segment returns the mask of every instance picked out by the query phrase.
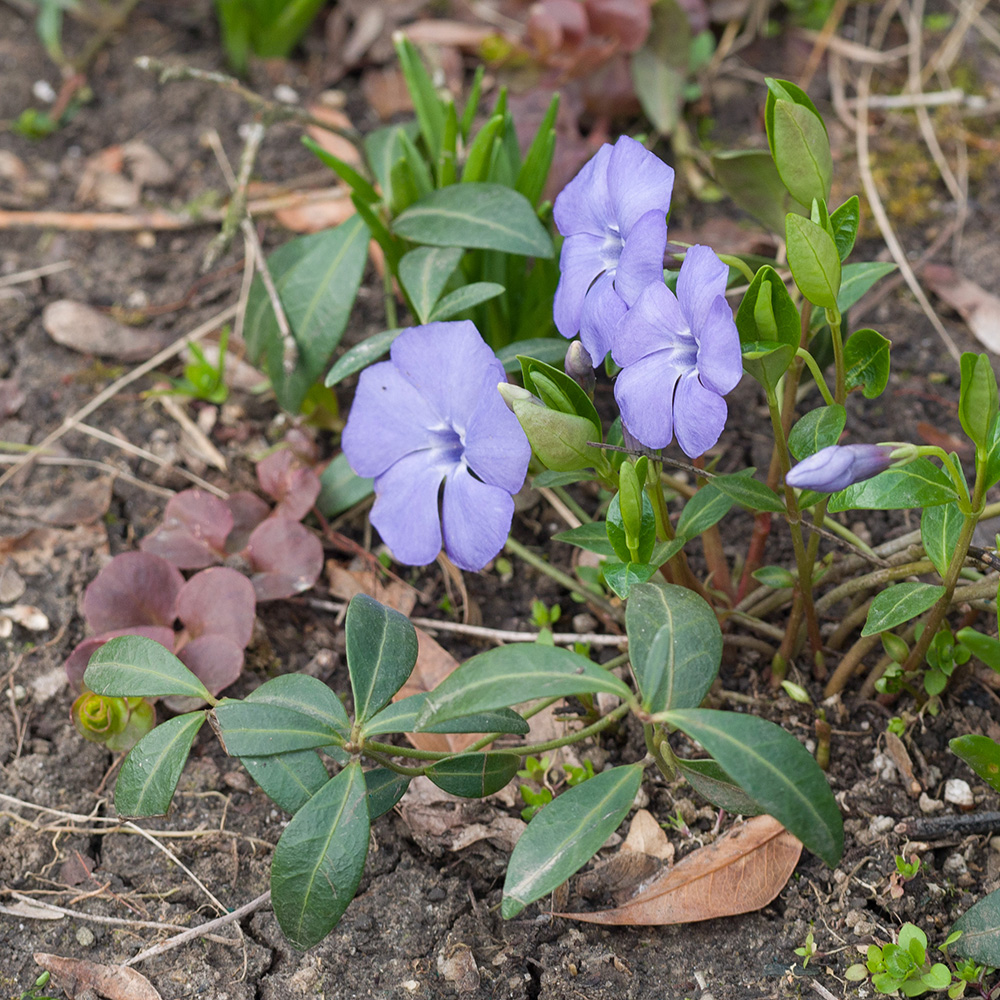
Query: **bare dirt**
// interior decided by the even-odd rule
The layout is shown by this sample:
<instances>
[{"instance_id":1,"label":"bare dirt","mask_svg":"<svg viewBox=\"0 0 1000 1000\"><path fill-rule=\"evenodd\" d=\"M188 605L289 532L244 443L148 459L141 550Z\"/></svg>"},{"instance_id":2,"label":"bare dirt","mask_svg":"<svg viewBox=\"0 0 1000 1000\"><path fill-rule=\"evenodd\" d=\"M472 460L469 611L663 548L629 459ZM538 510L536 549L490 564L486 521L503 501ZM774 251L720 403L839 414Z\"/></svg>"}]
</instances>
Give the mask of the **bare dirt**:
<instances>
[{"instance_id":1,"label":"bare dirt","mask_svg":"<svg viewBox=\"0 0 1000 1000\"><path fill-rule=\"evenodd\" d=\"M814 982L836 997L859 995L842 977L861 944L888 939L903 921L914 920L939 944L956 917L1000 882L1000 839L986 835L910 845L895 823L921 814L921 805L885 754L885 722L900 709L858 699L856 686L830 712L834 733L830 779L845 815L848 850L835 872L807 854L779 898L760 912L685 926L608 929L550 917L541 903L505 923L498 912L508 847L499 834L456 852L394 813L377 822L359 895L329 938L303 955L290 950L267 908L220 932L233 943L199 939L138 966L165 998L200 996L229 1000L437 997L618 1000L725 1000L818 995ZM227 473L206 469L159 406L138 395L151 384L143 379L86 417L87 424L167 458L165 469L76 429L59 440L53 464L37 465L0 489L0 574L12 567L27 587L15 601L42 609L51 626L38 634L16 625L0 648L0 995L16 997L36 979L38 951L115 965L161 939L137 920L194 924L218 915L208 893L232 910L266 891L271 850L286 821L207 732L198 739L167 819L143 823L157 842L111 822L112 754L76 736L61 663L84 632L77 602L108 555L128 549L157 522L168 491L188 486L174 466L188 467L228 490L252 484L252 455L281 436L285 423L272 399L234 391L211 433L229 463ZM0 379L13 380L26 397L15 413L0 412L2 451L37 442L106 387L122 369L55 344L41 326L42 309L59 298L132 309L184 303L150 321L169 343L237 299L242 255L237 247L190 297L213 225L176 231L72 232L57 227L0 229L0 276L67 260L67 269L0 291ZM167 160L172 178L143 198L176 209L225 188L200 135L215 127L234 162L240 153L239 126L251 118L240 99L194 81L160 87L131 61L146 52L209 68L221 67L210 4L141 3L123 36L99 58L90 76L95 98L56 134L35 143L7 131L0 133L0 152L15 155L27 177L0 176L0 208L81 210L74 197L86 159L114 144L142 138ZM894 375L882 399L854 406L867 440L910 439L929 432L958 435L956 368L910 296L895 292L864 319L893 340ZM333 616L297 601L264 606L246 669L232 693L242 696L275 672L307 670L341 691L346 685L342 635ZM920 791L940 801L947 777L969 780L978 810L1000 809L997 799L947 749L948 738L970 732L997 733L1000 703L995 689L968 677L952 686L941 714L914 722L905 738ZM35 80L58 82L19 6L0 2L0 120L13 120L31 101ZM527 566L517 566L514 584L504 585L496 570L467 578L471 601L491 627L528 627L532 597L563 605L565 627L583 607ZM807 743L814 737L808 709L770 693L754 655L742 653L724 664L719 705L772 717ZM995 291L1000 194L996 173L975 188L959 261L964 275ZM670 832L679 854L710 838L715 816L681 801L686 792L648 774L643 793L658 820L688 809L689 836ZM763 411L746 383L734 398L735 422L723 461L735 466L766 463L765 436L752 430ZM257 173L266 181L283 181L315 169L293 126L276 126L265 142ZM546 541L561 526L551 510L536 500L518 517L517 537L562 562L569 550ZM728 222L729 208L678 201L672 224L689 233ZM947 200L936 187L939 210L904 231L908 248L919 253L945 223ZM641 735L627 728L605 740L596 759L633 760L642 755ZM895 854L918 852L923 866L898 899L888 893ZM429 596L417 612L438 614L447 584L434 568L411 577ZM48 921L19 914L17 891L77 913ZM374 285L350 338L380 328ZM292 64L282 80L307 95L318 87L309 68ZM876 542L915 525L878 519L866 527ZM818 953L804 970L794 951L812 930ZM497 806L463 805L464 822L489 821ZM953 316L947 327L963 349L980 349ZM968 58L995 82L998 64L972 52ZM376 123L352 94L359 129ZM849 173L852 156L842 129L838 156ZM288 236L268 222L265 242L276 246ZM476 647L441 638L459 657ZM361 517L343 526L363 540ZM68 21L67 41L78 42L79 25ZM744 110L757 99L743 86Z\"/></svg>"}]
</instances>

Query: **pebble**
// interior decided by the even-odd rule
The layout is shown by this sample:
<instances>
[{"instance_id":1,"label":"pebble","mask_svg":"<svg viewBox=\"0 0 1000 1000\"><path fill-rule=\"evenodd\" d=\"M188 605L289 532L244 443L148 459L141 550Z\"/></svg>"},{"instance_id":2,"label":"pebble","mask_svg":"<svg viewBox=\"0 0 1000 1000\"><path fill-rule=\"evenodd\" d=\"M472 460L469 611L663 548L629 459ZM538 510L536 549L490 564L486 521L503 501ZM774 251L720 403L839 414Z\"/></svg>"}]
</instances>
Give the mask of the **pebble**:
<instances>
[{"instance_id":1,"label":"pebble","mask_svg":"<svg viewBox=\"0 0 1000 1000\"><path fill-rule=\"evenodd\" d=\"M919 798L918 803L921 812L925 814L930 814L943 809L944 803L940 800L931 798L926 792L922 792Z\"/></svg>"},{"instance_id":2,"label":"pebble","mask_svg":"<svg viewBox=\"0 0 1000 1000\"><path fill-rule=\"evenodd\" d=\"M944 796L945 801L954 804L964 811L972 809L975 804L971 787L964 779L950 779L946 782Z\"/></svg>"},{"instance_id":3,"label":"pebble","mask_svg":"<svg viewBox=\"0 0 1000 1000\"><path fill-rule=\"evenodd\" d=\"M959 853L952 853L945 861L942 867L943 874L951 878L957 878L968 873L968 868L965 860Z\"/></svg>"},{"instance_id":4,"label":"pebble","mask_svg":"<svg viewBox=\"0 0 1000 1000\"><path fill-rule=\"evenodd\" d=\"M287 104L297 104L299 101L299 94L291 87L285 84L280 84L274 87L273 94L276 101Z\"/></svg>"},{"instance_id":5,"label":"pebble","mask_svg":"<svg viewBox=\"0 0 1000 1000\"><path fill-rule=\"evenodd\" d=\"M871 821L869 828L872 835L877 835L886 833L893 829L895 821L892 817L886 816L874 816Z\"/></svg>"},{"instance_id":6,"label":"pebble","mask_svg":"<svg viewBox=\"0 0 1000 1000\"><path fill-rule=\"evenodd\" d=\"M854 935L858 937L873 936L877 929L875 923L866 919L862 919L856 924L853 930Z\"/></svg>"},{"instance_id":7,"label":"pebble","mask_svg":"<svg viewBox=\"0 0 1000 1000\"><path fill-rule=\"evenodd\" d=\"M990 839L989 844L992 850L1000 854L1000 836L995 836Z\"/></svg>"},{"instance_id":8,"label":"pebble","mask_svg":"<svg viewBox=\"0 0 1000 1000\"><path fill-rule=\"evenodd\" d=\"M83 947L89 947L95 943L95 935L87 926L82 926L77 929L75 936L78 943Z\"/></svg>"}]
</instances>

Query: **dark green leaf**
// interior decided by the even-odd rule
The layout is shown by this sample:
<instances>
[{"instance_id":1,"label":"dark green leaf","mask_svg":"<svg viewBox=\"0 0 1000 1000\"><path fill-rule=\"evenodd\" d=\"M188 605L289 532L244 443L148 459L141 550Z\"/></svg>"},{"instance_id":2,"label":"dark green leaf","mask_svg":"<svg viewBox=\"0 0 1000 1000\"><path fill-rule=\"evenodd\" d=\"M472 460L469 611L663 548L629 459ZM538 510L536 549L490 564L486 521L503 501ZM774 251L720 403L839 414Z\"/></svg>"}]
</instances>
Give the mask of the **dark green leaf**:
<instances>
[{"instance_id":1,"label":"dark green leaf","mask_svg":"<svg viewBox=\"0 0 1000 1000\"><path fill-rule=\"evenodd\" d=\"M185 696L208 700L211 696L203 684L181 661L162 645L154 640L139 636L120 636L107 641L94 652L84 675L84 683L96 694L121 697L150 697Z\"/></svg>"},{"instance_id":2,"label":"dark green leaf","mask_svg":"<svg viewBox=\"0 0 1000 1000\"><path fill-rule=\"evenodd\" d=\"M267 681L245 697L246 702L272 705L297 711L314 718L347 738L351 728L349 717L339 697L325 684L316 678L305 674L284 674Z\"/></svg>"},{"instance_id":3,"label":"dark green leaf","mask_svg":"<svg viewBox=\"0 0 1000 1000\"><path fill-rule=\"evenodd\" d=\"M413 306L419 323L423 324L430 321L431 314L446 285L458 266L465 251L457 247L419 247L405 254L400 260L398 272L399 279Z\"/></svg>"},{"instance_id":4,"label":"dark green leaf","mask_svg":"<svg viewBox=\"0 0 1000 1000\"><path fill-rule=\"evenodd\" d=\"M602 564L602 570L606 583L617 596L623 600L627 600L632 589L635 585L644 583L653 575L657 567L651 564L628 562L627 563L607 561Z\"/></svg>"},{"instance_id":5,"label":"dark green leaf","mask_svg":"<svg viewBox=\"0 0 1000 1000\"><path fill-rule=\"evenodd\" d=\"M717 675L722 653L722 637L717 617L703 598L684 587L662 583L632 586L626 610L626 620L630 658L645 710L655 713L672 708L694 708L701 703Z\"/></svg>"},{"instance_id":6,"label":"dark green leaf","mask_svg":"<svg viewBox=\"0 0 1000 1000\"><path fill-rule=\"evenodd\" d=\"M614 675L584 657L565 649L539 644L518 643L496 648L473 657L462 664L427 696L427 705L418 723L425 726L533 699L605 691L626 699L632 697L628 687Z\"/></svg>"},{"instance_id":7,"label":"dark green leaf","mask_svg":"<svg viewBox=\"0 0 1000 1000\"><path fill-rule=\"evenodd\" d=\"M970 734L949 740L949 748L973 769L991 788L1000 793L1000 744L985 735Z\"/></svg>"},{"instance_id":8,"label":"dark green leaf","mask_svg":"<svg viewBox=\"0 0 1000 1000\"><path fill-rule=\"evenodd\" d=\"M836 246L828 233L820 226L810 220L790 213L786 218L786 243L789 266L796 284L809 301L823 309L837 308L837 298L841 283L841 265Z\"/></svg>"},{"instance_id":9,"label":"dark green leaf","mask_svg":"<svg viewBox=\"0 0 1000 1000\"><path fill-rule=\"evenodd\" d=\"M115 808L121 816L141 816L164 815L167 811L193 742L206 717L206 712L198 711L173 718L159 725L139 741L124 760L115 785Z\"/></svg>"},{"instance_id":10,"label":"dark green leaf","mask_svg":"<svg viewBox=\"0 0 1000 1000\"><path fill-rule=\"evenodd\" d=\"M641 784L643 765L636 764L607 770L563 793L536 814L515 846L508 865L501 910L503 918L509 919L521 912L525 906L552 891L577 871L593 856L628 813Z\"/></svg>"},{"instance_id":11,"label":"dark green leaf","mask_svg":"<svg viewBox=\"0 0 1000 1000\"><path fill-rule=\"evenodd\" d=\"M984 478L986 489L990 489L1000 481L1000 416L993 421L987 443Z\"/></svg>"},{"instance_id":12,"label":"dark green leaf","mask_svg":"<svg viewBox=\"0 0 1000 1000\"><path fill-rule=\"evenodd\" d=\"M887 385L890 369L890 341L874 330L866 328L855 331L845 343L844 356L846 371L845 385L848 391L860 387L865 398L872 399L880 395Z\"/></svg>"},{"instance_id":13,"label":"dark green leaf","mask_svg":"<svg viewBox=\"0 0 1000 1000\"><path fill-rule=\"evenodd\" d=\"M751 715L693 708L665 713L666 720L700 743L722 768L762 809L780 822L810 850L832 867L840 860L843 850L843 823L835 800L823 772L798 740L775 724Z\"/></svg>"},{"instance_id":14,"label":"dark green leaf","mask_svg":"<svg viewBox=\"0 0 1000 1000\"><path fill-rule=\"evenodd\" d=\"M631 561L632 555L629 549L627 535L620 508L620 493L616 493L608 508L606 526L607 537L614 550L614 554L625 563ZM637 542L635 563L644 564L651 557L656 541L655 517L651 502L644 492L641 495L641 520L640 533Z\"/></svg>"},{"instance_id":15,"label":"dark green leaf","mask_svg":"<svg viewBox=\"0 0 1000 1000\"><path fill-rule=\"evenodd\" d=\"M414 242L436 246L454 246L495 250L518 255L548 258L554 253L550 237L540 222L532 206L522 194L498 184L475 183L455 185L434 191L410 207L394 220L393 231Z\"/></svg>"},{"instance_id":16,"label":"dark green leaf","mask_svg":"<svg viewBox=\"0 0 1000 1000\"><path fill-rule=\"evenodd\" d=\"M956 502L925 508L922 513L920 526L922 543L926 553L942 577L946 575L948 566L955 551L964 521L964 517Z\"/></svg>"},{"instance_id":17,"label":"dark green leaf","mask_svg":"<svg viewBox=\"0 0 1000 1000\"><path fill-rule=\"evenodd\" d=\"M838 307L842 313L846 313L876 282L896 269L896 264L885 262L858 262L843 265L840 291L838 295ZM822 313L813 316L813 326L822 325L825 319Z\"/></svg>"},{"instance_id":18,"label":"dark green leaf","mask_svg":"<svg viewBox=\"0 0 1000 1000\"><path fill-rule=\"evenodd\" d=\"M452 292L438 302L431 314L430 321L441 321L449 319L482 303L502 295L505 291L504 285L494 282L474 282L463 286Z\"/></svg>"},{"instance_id":19,"label":"dark green leaf","mask_svg":"<svg viewBox=\"0 0 1000 1000\"><path fill-rule=\"evenodd\" d=\"M956 921L952 928L952 932L961 931L961 935L950 947L950 951L991 967L1000 967L1000 890L995 890L974 905Z\"/></svg>"},{"instance_id":20,"label":"dark green leaf","mask_svg":"<svg viewBox=\"0 0 1000 1000\"><path fill-rule=\"evenodd\" d=\"M296 813L329 779L329 775L316 750L305 750L291 753L257 757L241 757L240 761L254 780L279 808L291 814Z\"/></svg>"},{"instance_id":21,"label":"dark green leaf","mask_svg":"<svg viewBox=\"0 0 1000 1000\"><path fill-rule=\"evenodd\" d=\"M316 717L298 710L264 702L226 700L219 703L214 710L225 749L230 755L240 757L270 756L342 743L344 738L335 728Z\"/></svg>"},{"instance_id":22,"label":"dark green leaf","mask_svg":"<svg viewBox=\"0 0 1000 1000\"><path fill-rule=\"evenodd\" d=\"M347 658L355 705L355 717L362 724L385 706L408 678L416 662L418 649L416 631L406 617L362 593L351 599L345 621Z\"/></svg>"},{"instance_id":23,"label":"dark green leaf","mask_svg":"<svg viewBox=\"0 0 1000 1000\"><path fill-rule=\"evenodd\" d=\"M615 551L609 539L604 522L596 521L597 522L586 523L553 536L553 541L557 541L572 544L587 551L594 552L611 558L615 558Z\"/></svg>"},{"instance_id":24,"label":"dark green leaf","mask_svg":"<svg viewBox=\"0 0 1000 1000\"><path fill-rule=\"evenodd\" d=\"M319 942L333 929L356 893L364 868L368 847L370 827L365 780L360 765L353 761L299 809L285 830L274 850L271 869L272 906L279 925L293 947L304 950Z\"/></svg>"},{"instance_id":25,"label":"dark green leaf","mask_svg":"<svg viewBox=\"0 0 1000 1000\"><path fill-rule=\"evenodd\" d=\"M521 364L518 356L526 355L535 360L552 365L562 364L569 342L561 337L552 337L548 338L538 338L516 341L497 350L497 356L507 373L520 370Z\"/></svg>"},{"instance_id":26,"label":"dark green leaf","mask_svg":"<svg viewBox=\"0 0 1000 1000\"><path fill-rule=\"evenodd\" d=\"M738 473L714 476L711 481L711 486L743 506L755 511L785 512L785 505L777 494L763 483L753 478L754 469L748 469Z\"/></svg>"},{"instance_id":27,"label":"dark green leaf","mask_svg":"<svg viewBox=\"0 0 1000 1000\"><path fill-rule=\"evenodd\" d=\"M853 485L844 490L832 495L828 508L830 512L860 509L886 510L916 508L948 503L956 499L955 490L948 476L926 458L919 458L902 467L889 469L870 479Z\"/></svg>"},{"instance_id":28,"label":"dark green leaf","mask_svg":"<svg viewBox=\"0 0 1000 1000\"><path fill-rule=\"evenodd\" d=\"M860 635L866 636L889 630L927 611L945 592L944 586L915 582L902 582L889 587L882 591L872 600L865 625Z\"/></svg>"},{"instance_id":29,"label":"dark green leaf","mask_svg":"<svg viewBox=\"0 0 1000 1000\"><path fill-rule=\"evenodd\" d=\"M792 198L783 184L769 152L761 150L733 150L712 154L712 167L715 178L738 205L776 234L784 235L785 217L791 211L798 211L797 204Z\"/></svg>"},{"instance_id":30,"label":"dark green leaf","mask_svg":"<svg viewBox=\"0 0 1000 1000\"><path fill-rule=\"evenodd\" d=\"M434 784L453 795L470 798L481 798L499 791L515 776L520 765L520 755L511 752L464 753L435 762L426 769L426 775Z\"/></svg>"},{"instance_id":31,"label":"dark green leaf","mask_svg":"<svg viewBox=\"0 0 1000 1000\"><path fill-rule=\"evenodd\" d=\"M501 708L454 719L427 727L418 725L417 720L426 705L427 693L418 693L392 703L378 713L363 726L362 731L365 738L382 734L404 732L426 732L443 734L458 733L500 733L525 734L529 731L528 722L510 708Z\"/></svg>"},{"instance_id":32,"label":"dark green leaf","mask_svg":"<svg viewBox=\"0 0 1000 1000\"><path fill-rule=\"evenodd\" d=\"M340 357L327 374L325 381L326 386L331 387L376 361L388 352L394 340L403 332L402 328L394 328L374 334L353 346Z\"/></svg>"},{"instance_id":33,"label":"dark green leaf","mask_svg":"<svg viewBox=\"0 0 1000 1000\"><path fill-rule=\"evenodd\" d=\"M701 487L693 497L686 502L677 525L676 536L688 539L694 538L720 521L729 511L733 505L733 499L711 483Z\"/></svg>"},{"instance_id":34,"label":"dark green leaf","mask_svg":"<svg viewBox=\"0 0 1000 1000\"><path fill-rule=\"evenodd\" d=\"M310 136L302 136L302 143L327 166L335 172L352 190L356 195L369 204L374 205L380 201L380 197L370 183L348 164L325 149Z\"/></svg>"},{"instance_id":35,"label":"dark green leaf","mask_svg":"<svg viewBox=\"0 0 1000 1000\"><path fill-rule=\"evenodd\" d=\"M959 404L959 417L964 431L976 446L978 455L989 451L991 429L998 415L998 386L989 357L984 353L977 355L966 351L961 357L961 384Z\"/></svg>"},{"instance_id":36,"label":"dark green leaf","mask_svg":"<svg viewBox=\"0 0 1000 1000\"><path fill-rule=\"evenodd\" d=\"M320 476L321 491L316 503L317 508L326 518L333 518L354 506L373 492L373 479L359 476L350 468L346 455L341 453L328 464Z\"/></svg>"},{"instance_id":37,"label":"dark green leaf","mask_svg":"<svg viewBox=\"0 0 1000 1000\"><path fill-rule=\"evenodd\" d=\"M556 141L555 123L559 104L559 94L555 93L526 154L517 178L515 189L525 196L532 205L537 205L543 193L554 153Z\"/></svg>"},{"instance_id":38,"label":"dark green leaf","mask_svg":"<svg viewBox=\"0 0 1000 1000\"><path fill-rule=\"evenodd\" d=\"M378 129L366 135L363 140L366 159L382 192L383 203L391 207L393 212L397 211L397 204L392 185L392 171L394 166L405 158L400 139L405 130L415 134L420 130L415 121L406 125L393 125Z\"/></svg>"},{"instance_id":39,"label":"dark green leaf","mask_svg":"<svg viewBox=\"0 0 1000 1000\"><path fill-rule=\"evenodd\" d=\"M407 789L411 780L409 776L401 775L386 768L374 768L365 772L368 805L369 819L373 821L390 810L401 798Z\"/></svg>"},{"instance_id":40,"label":"dark green leaf","mask_svg":"<svg viewBox=\"0 0 1000 1000\"><path fill-rule=\"evenodd\" d=\"M416 46L400 31L392 39L406 84L429 155L436 161L442 147L445 124L445 114L444 103L438 95L432 79L423 64Z\"/></svg>"},{"instance_id":41,"label":"dark green leaf","mask_svg":"<svg viewBox=\"0 0 1000 1000\"><path fill-rule=\"evenodd\" d=\"M798 420L789 433L788 442L789 449L796 460L800 461L827 447L837 443L846 423L846 410L841 404L834 404L813 409Z\"/></svg>"},{"instance_id":42,"label":"dark green leaf","mask_svg":"<svg viewBox=\"0 0 1000 1000\"><path fill-rule=\"evenodd\" d=\"M852 195L829 216L835 242L842 262L846 260L854 246L860 220L860 203L857 195Z\"/></svg>"},{"instance_id":43,"label":"dark green leaf","mask_svg":"<svg viewBox=\"0 0 1000 1000\"><path fill-rule=\"evenodd\" d=\"M761 814L763 810L713 759L688 760L678 759L677 764L682 775L696 791L714 805L735 815L752 816Z\"/></svg>"}]
</instances>

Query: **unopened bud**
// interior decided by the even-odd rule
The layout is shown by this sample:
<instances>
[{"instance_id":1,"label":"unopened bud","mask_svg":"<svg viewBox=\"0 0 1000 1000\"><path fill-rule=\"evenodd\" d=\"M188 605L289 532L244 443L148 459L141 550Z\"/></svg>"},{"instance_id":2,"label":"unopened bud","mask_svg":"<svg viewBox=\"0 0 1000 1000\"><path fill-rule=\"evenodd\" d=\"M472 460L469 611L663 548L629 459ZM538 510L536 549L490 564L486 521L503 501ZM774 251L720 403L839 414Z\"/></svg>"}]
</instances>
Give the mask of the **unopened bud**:
<instances>
[{"instance_id":1,"label":"unopened bud","mask_svg":"<svg viewBox=\"0 0 1000 1000\"><path fill-rule=\"evenodd\" d=\"M575 380L589 397L593 398L596 385L596 379L593 362L589 354L580 341L576 340L570 344L564 359L564 370L566 374Z\"/></svg>"}]
</instances>

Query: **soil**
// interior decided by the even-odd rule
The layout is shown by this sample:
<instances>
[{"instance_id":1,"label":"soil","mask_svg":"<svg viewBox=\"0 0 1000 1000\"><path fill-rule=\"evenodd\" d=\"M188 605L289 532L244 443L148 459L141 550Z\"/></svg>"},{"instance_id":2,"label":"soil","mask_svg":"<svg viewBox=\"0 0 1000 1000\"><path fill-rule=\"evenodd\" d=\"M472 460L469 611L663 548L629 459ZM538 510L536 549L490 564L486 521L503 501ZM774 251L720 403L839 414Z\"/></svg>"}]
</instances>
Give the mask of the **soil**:
<instances>
[{"instance_id":1,"label":"soil","mask_svg":"<svg viewBox=\"0 0 1000 1000\"><path fill-rule=\"evenodd\" d=\"M504 923L498 907L509 846L498 836L454 852L395 812L375 824L367 868L357 897L332 935L303 955L290 949L266 907L219 934L164 953L138 966L165 999L204 995L220 1000L438 997L668 1000L865 995L842 979L860 944L888 940L903 921L914 920L940 945L956 917L1000 883L1000 837L979 836L911 844L895 824L922 813L920 800L886 754L886 720L913 705L862 701L855 687L828 709L834 732L830 780L845 815L848 848L836 871L807 853L778 899L757 913L683 926L609 929L551 917L542 902ZM85 423L171 460L166 470L78 430L63 436L53 453L59 461L20 473L0 491L0 576L12 566L27 586L16 602L39 607L51 625L39 634L18 626L0 644L0 996L19 996L37 977L36 952L116 965L160 939L136 920L194 924L218 915L205 888L232 910L266 891L271 850L286 821L206 731L197 740L168 817L141 825L167 834L154 842L111 822L112 754L79 738L69 720L63 661L85 632L78 606L83 589L111 554L128 550L157 523L168 491L189 486L176 467L181 464L229 490L253 485L251 459L288 426L272 398L235 391L211 431L229 471L206 470L160 407L142 398L143 379L91 413ZM214 226L135 234L34 228L0 229L0 277L64 260L72 266L17 286L0 296L0 378L14 381L26 397L15 413L0 412L2 450L37 441L104 389L121 369L53 343L42 327L42 310L56 299L135 309L181 303L151 322L168 343L237 300L240 268L193 289ZM224 187L201 132L214 127L234 163L241 152L240 125L252 117L239 98L193 80L160 87L132 61L147 52L208 69L222 68L210 3L141 2L123 34L99 56L89 76L94 96L65 127L38 142L0 131L0 154L14 154L29 173L26 185L0 174L0 208L80 210L73 197L86 159L114 144L142 138L168 160L172 179L144 196L159 205L181 207ZM863 320L892 339L894 373L884 397L851 403L859 440L959 435L956 367L912 298L898 291L882 299ZM1000 801L946 749L949 738L969 732L997 734L1000 697L971 674L951 685L942 713L912 722L905 741L924 800L941 800L948 777L968 780L978 810L998 810ZM243 696L274 671L305 670L344 690L343 636L333 615L300 601L263 606L246 672L231 693ZM529 628L531 599L562 604L565 628L583 609L546 577L520 564L511 583L494 571L466 576L470 602L487 626ZM36 80L58 81L19 5L0 2L0 121L11 121L29 104ZM719 704L768 716L811 745L810 711L769 691L761 662L745 650L723 666ZM964 275L989 289L1000 269L992 221L1000 217L1000 175L976 184L959 260ZM642 797L661 822L681 808L690 829L670 834L679 855L710 838L716 814L683 801L684 791L648 774ZM726 466L767 465L766 437L751 428L765 417L746 380L730 404L745 416L724 437ZM256 172L276 183L316 169L291 125L270 130ZM565 563L570 549L547 541L562 525L537 497L517 516L517 537ZM731 224L728 207L675 199L675 232L696 233ZM716 127L756 132L755 91L732 81ZM946 222L946 195L931 181L937 202L917 226L898 218L907 250L919 255ZM323 83L314 60L256 72L259 90L280 82L312 95ZM115 922L19 914L15 892ZM416 612L435 615L449 590L437 567L411 577L427 596ZM753 54L770 74L793 76L802 53L773 44ZM641 735L627 727L599 748L604 759L630 761L642 755ZM348 338L380 329L378 288L372 279ZM896 855L915 852L923 864L898 899L889 893ZM901 517L852 526L878 542L915 525ZM961 57L995 88L1000 61L977 49ZM348 108L360 130L378 124L348 78ZM462 805L464 822L485 821L521 804ZM834 128L840 170L850 178L853 164L845 130ZM945 323L962 350L982 349L953 315ZM818 951L805 968L795 953L811 930ZM68 18L65 38L70 51L83 42L84 27ZM268 222L265 242L277 246L289 235ZM363 518L355 515L342 528L364 540ZM460 658L478 647L440 638ZM893 136L883 132L877 143L891 159ZM242 264L238 246L217 267ZM856 259L879 252L869 240ZM820 686L796 676L816 697Z\"/></svg>"}]
</instances>

